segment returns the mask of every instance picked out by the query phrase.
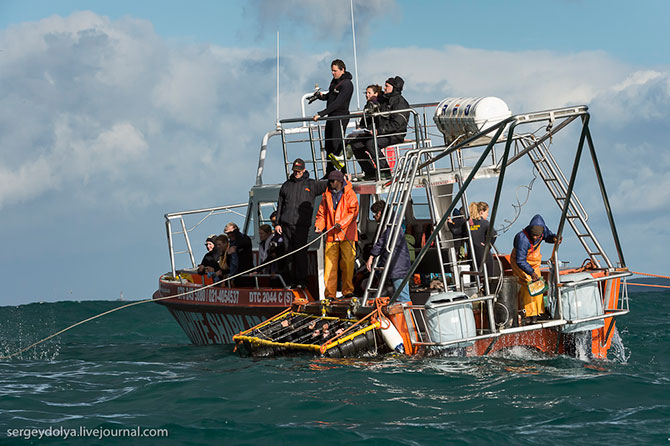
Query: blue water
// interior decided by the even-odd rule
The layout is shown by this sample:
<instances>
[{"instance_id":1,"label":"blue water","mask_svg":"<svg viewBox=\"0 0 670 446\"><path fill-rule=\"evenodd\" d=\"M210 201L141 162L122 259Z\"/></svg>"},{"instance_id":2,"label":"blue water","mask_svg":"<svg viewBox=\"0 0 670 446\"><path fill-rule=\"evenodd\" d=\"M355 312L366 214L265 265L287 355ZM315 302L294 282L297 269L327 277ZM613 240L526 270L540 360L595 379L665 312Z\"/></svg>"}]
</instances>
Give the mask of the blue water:
<instances>
[{"instance_id":1,"label":"blue water","mask_svg":"<svg viewBox=\"0 0 670 446\"><path fill-rule=\"evenodd\" d=\"M572 445L595 441L601 444L670 444L670 292L631 293L631 313L619 319L619 333L625 348L617 350L609 361L587 361L562 356L548 357L518 349L496 357L414 359L390 356L376 359L332 360L303 357L258 360L238 357L229 346L193 347L166 309L154 303L133 307L80 326L16 359L0 361L0 443L41 444L92 444L93 438L15 438L16 429L157 429L167 429L168 438L105 438L105 444L312 444L315 440L322 444L517 444ZM122 304L99 301L34 304L16 307L0 307L0 352L6 354L80 320Z\"/></svg>"}]
</instances>

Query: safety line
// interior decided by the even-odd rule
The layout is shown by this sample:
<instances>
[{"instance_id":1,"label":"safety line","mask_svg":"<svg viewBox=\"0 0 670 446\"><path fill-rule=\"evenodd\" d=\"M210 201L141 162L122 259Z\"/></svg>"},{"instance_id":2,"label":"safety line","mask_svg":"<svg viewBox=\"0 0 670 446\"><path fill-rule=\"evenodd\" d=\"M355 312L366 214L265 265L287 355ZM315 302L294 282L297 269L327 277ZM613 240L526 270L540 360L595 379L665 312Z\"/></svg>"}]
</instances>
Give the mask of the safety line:
<instances>
[{"instance_id":1,"label":"safety line","mask_svg":"<svg viewBox=\"0 0 670 446\"><path fill-rule=\"evenodd\" d=\"M648 276L652 277L661 278L670 279L670 276L659 275L647 273L638 272L630 271L634 274Z\"/></svg>"},{"instance_id":2,"label":"safety line","mask_svg":"<svg viewBox=\"0 0 670 446\"><path fill-rule=\"evenodd\" d=\"M649 287L666 288L670 288L670 286L659 285L651 284L644 284L631 282L627 282L628 285L632 285Z\"/></svg>"}]
</instances>

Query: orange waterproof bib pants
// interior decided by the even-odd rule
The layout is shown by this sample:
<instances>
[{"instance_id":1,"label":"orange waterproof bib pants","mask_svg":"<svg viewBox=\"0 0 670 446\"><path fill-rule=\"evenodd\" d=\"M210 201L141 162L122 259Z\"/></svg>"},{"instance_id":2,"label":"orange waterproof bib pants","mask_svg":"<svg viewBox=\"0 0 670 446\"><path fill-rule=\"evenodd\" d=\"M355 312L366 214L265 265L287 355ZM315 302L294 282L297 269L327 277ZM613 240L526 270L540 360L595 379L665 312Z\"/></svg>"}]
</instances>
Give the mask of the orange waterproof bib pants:
<instances>
[{"instance_id":1,"label":"orange waterproof bib pants","mask_svg":"<svg viewBox=\"0 0 670 446\"><path fill-rule=\"evenodd\" d=\"M325 287L324 297L331 299L336 297L338 272L338 262L340 271L342 293L343 297L354 292L353 280L353 276L355 261L355 243L351 241L346 240L344 241L325 242L325 260L324 265Z\"/></svg>"},{"instance_id":2,"label":"orange waterproof bib pants","mask_svg":"<svg viewBox=\"0 0 670 446\"><path fill-rule=\"evenodd\" d=\"M543 294L532 296L529 294L528 285L532 280L531 276L522 270L516 263L516 251L514 248L510 255L513 273L517 276L520 287L519 294L520 303L525 312L525 317L537 316L544 313L544 298ZM536 274L540 277L540 267L542 258L540 250L540 243L535 247L531 247L528 252L526 260L533 269Z\"/></svg>"}]
</instances>

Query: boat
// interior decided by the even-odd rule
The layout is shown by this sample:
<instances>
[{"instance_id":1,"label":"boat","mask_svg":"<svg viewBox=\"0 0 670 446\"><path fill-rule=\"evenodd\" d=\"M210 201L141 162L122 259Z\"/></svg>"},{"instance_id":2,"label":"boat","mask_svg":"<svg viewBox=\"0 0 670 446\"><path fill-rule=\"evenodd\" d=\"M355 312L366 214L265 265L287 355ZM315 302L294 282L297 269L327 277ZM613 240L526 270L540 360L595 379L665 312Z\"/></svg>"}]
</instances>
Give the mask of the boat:
<instances>
[{"instance_id":1,"label":"boat","mask_svg":"<svg viewBox=\"0 0 670 446\"><path fill-rule=\"evenodd\" d=\"M376 279L359 281L354 298L324 299L322 249L319 236L310 232L308 287L293 289L277 274L248 273L244 286L215 286L209 278L196 274L191 234L205 219L234 212L245 216L242 229L258 247L260 225L268 222L282 184L264 184L265 171L280 172L288 177L293 159L302 157L312 177L321 178L326 168L323 134L327 117L314 122L304 109L309 93L302 97L303 116L282 120L264 135L261 145L255 184L251 187L247 203L165 214L171 270L160 276L154 299L172 313L194 345L235 343L238 351L255 356L302 353L336 357L384 354L393 351L411 355L439 354L479 356L517 347L534 349L549 354L580 354L606 359L616 333L616 318L629 312L626 278L632 273L627 269L589 125L591 113L585 104L514 115L503 100L493 97L460 97L409 106L410 121L404 142L384 149L393 175L385 180L377 167L376 177L365 181L355 159L343 159L360 203L358 252L377 240L383 229L391 228L387 252L402 235L401 228L426 228L423 243L415 248L416 257L402 284L409 283L412 303L393 303L399 293L385 287L389 265L373 265ZM489 224L494 228L502 203L503 191L509 188L508 168L530 162L523 171L541 179L560 214L557 234L566 238L543 264L542 277L547 285L545 303L548 317L530 322L521 316L518 300L518 282L512 271L509 253L499 252L488 237L484 252L492 251L494 270L489 272L484 261L478 264L471 255L459 255L459 247L474 253L471 233L455 238L446 224L456 207L467 210L469 189L479 182L496 183ZM584 152L589 152L596 182L585 186L588 193L599 192L616 256L607 253L589 223L589 215L575 190ZM570 266L559 254L566 241L584 249L584 261ZM387 202L379 225L370 216L370 205L381 197ZM574 159L566 177L554 153L560 145L560 159ZM185 268L176 268L175 255L186 254L191 263ZM185 250L175 251L175 237L183 238ZM351 113L350 122L358 121L363 111ZM191 228L185 222L186 217L197 218Z\"/></svg>"}]
</instances>

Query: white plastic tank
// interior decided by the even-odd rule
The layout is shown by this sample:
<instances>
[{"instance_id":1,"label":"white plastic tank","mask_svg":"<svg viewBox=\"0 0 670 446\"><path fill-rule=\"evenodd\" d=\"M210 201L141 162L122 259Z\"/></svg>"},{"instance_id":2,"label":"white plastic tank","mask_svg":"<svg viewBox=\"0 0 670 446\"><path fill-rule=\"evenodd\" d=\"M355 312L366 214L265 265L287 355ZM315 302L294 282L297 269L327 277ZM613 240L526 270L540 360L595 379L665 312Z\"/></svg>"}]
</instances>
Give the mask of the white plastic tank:
<instances>
[{"instance_id":1,"label":"white plastic tank","mask_svg":"<svg viewBox=\"0 0 670 446\"><path fill-rule=\"evenodd\" d=\"M436 110L434 120L440 132L444 134L448 144L461 135L470 136L476 134L482 130L498 123L511 116L511 111L504 101L496 97L461 97L459 98L447 98L441 101ZM492 137L493 132L486 136Z\"/></svg>"}]
</instances>

